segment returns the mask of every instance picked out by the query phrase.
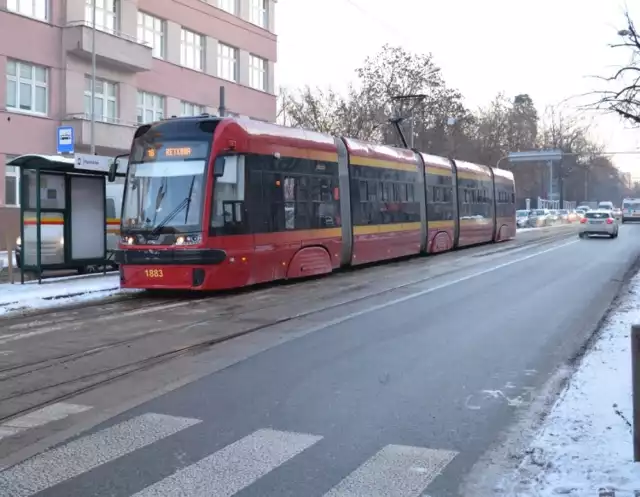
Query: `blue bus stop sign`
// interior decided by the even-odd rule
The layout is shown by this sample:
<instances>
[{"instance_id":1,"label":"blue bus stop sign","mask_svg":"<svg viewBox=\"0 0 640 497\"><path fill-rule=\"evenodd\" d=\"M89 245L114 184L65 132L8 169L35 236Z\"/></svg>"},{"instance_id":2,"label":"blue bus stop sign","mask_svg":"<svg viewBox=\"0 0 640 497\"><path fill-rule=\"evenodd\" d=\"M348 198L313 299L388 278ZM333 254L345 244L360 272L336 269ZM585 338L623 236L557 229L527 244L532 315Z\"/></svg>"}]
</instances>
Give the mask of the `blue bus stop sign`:
<instances>
[{"instance_id":1,"label":"blue bus stop sign","mask_svg":"<svg viewBox=\"0 0 640 497\"><path fill-rule=\"evenodd\" d=\"M70 126L61 126L57 128L57 154L73 154L74 152L75 137L74 136L74 128Z\"/></svg>"}]
</instances>

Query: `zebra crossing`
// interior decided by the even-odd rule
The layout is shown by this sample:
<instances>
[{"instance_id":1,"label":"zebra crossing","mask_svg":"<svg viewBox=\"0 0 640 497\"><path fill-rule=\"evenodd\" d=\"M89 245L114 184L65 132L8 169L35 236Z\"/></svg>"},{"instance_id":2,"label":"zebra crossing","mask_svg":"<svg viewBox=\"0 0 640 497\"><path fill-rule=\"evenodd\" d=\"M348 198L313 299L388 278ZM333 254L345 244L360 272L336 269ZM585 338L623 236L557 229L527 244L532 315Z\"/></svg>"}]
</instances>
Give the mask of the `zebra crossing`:
<instances>
[{"instance_id":1,"label":"zebra crossing","mask_svg":"<svg viewBox=\"0 0 640 497\"><path fill-rule=\"evenodd\" d=\"M88 435L80 437L0 472L0 496L5 497L31 497L133 453L199 424L201 420L154 413L146 413ZM265 428L256 431L216 451L133 494L131 497L232 497L292 459L300 456L323 439L320 435L275 430ZM418 497L456 456L457 452L399 445L387 445L329 490L324 497Z\"/></svg>"}]
</instances>

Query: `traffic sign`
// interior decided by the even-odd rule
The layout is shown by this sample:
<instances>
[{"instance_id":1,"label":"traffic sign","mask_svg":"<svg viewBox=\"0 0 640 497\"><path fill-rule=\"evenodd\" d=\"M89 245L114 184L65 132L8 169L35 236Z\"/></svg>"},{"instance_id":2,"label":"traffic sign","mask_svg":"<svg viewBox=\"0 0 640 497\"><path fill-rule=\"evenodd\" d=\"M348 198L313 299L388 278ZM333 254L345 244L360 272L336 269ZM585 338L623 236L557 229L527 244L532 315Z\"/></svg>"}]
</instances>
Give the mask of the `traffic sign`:
<instances>
[{"instance_id":1,"label":"traffic sign","mask_svg":"<svg viewBox=\"0 0 640 497\"><path fill-rule=\"evenodd\" d=\"M508 161L514 163L518 162L549 161L561 161L563 154L562 150L555 150L538 150L522 152L512 152L508 154Z\"/></svg>"},{"instance_id":2,"label":"traffic sign","mask_svg":"<svg viewBox=\"0 0 640 497\"><path fill-rule=\"evenodd\" d=\"M101 172L107 173L114 160L114 157L86 154L75 154L74 159L74 167L78 169ZM128 161L125 157L118 159L118 173L126 173Z\"/></svg>"},{"instance_id":3,"label":"traffic sign","mask_svg":"<svg viewBox=\"0 0 640 497\"><path fill-rule=\"evenodd\" d=\"M74 152L75 139L74 132L74 128L70 126L61 126L57 128L57 154L73 154Z\"/></svg>"}]
</instances>

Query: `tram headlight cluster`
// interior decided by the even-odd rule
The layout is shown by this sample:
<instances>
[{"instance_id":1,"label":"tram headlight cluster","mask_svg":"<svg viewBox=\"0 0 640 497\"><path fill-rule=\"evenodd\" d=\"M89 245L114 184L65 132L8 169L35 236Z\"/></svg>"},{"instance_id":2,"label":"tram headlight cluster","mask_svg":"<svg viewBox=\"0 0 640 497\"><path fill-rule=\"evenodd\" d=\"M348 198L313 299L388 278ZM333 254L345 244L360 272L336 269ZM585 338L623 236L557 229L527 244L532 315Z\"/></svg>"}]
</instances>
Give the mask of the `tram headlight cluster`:
<instances>
[{"instance_id":1,"label":"tram headlight cluster","mask_svg":"<svg viewBox=\"0 0 640 497\"><path fill-rule=\"evenodd\" d=\"M178 236L175 243L177 245L192 245L196 244L201 243L202 239L202 238L201 234L194 234L190 235Z\"/></svg>"}]
</instances>

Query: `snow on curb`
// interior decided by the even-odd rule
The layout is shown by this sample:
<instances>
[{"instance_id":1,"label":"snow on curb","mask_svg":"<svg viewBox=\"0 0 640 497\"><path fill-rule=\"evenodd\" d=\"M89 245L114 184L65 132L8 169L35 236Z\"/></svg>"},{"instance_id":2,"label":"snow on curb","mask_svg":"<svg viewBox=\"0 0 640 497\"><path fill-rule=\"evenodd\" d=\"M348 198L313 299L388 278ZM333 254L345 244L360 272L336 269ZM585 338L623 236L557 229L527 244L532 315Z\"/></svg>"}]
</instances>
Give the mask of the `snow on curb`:
<instances>
[{"instance_id":1,"label":"snow on curb","mask_svg":"<svg viewBox=\"0 0 640 497\"><path fill-rule=\"evenodd\" d=\"M98 277L89 277L67 280L61 280L40 285L31 283L25 285L15 284L0 284L0 315L22 310L40 309L105 298L123 292L120 288L119 273Z\"/></svg>"},{"instance_id":2,"label":"snow on curb","mask_svg":"<svg viewBox=\"0 0 640 497\"><path fill-rule=\"evenodd\" d=\"M634 497L640 489L640 465L633 462L632 430L629 423L632 417L630 345L630 326L640 323L640 276L636 275L629 286L629 294L622 299L620 307L611 315L594 346L584 358L566 388L556 402L530 448L528 455L515 473L506 477L496 489L496 494L517 497L548 497L562 495L574 497L598 496L600 489L614 490L616 497Z\"/></svg>"}]
</instances>

